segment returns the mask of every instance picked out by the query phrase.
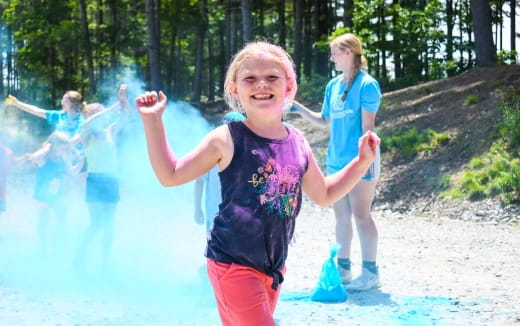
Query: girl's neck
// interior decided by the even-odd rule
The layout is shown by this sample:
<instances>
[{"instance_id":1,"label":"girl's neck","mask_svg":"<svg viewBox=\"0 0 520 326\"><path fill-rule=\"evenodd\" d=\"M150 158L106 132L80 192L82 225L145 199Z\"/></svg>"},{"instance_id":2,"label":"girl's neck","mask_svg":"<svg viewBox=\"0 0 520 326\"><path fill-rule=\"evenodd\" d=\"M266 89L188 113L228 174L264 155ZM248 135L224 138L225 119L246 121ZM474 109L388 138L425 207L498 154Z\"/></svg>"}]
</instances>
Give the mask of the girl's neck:
<instances>
[{"instance_id":1,"label":"girl's neck","mask_svg":"<svg viewBox=\"0 0 520 326\"><path fill-rule=\"evenodd\" d=\"M347 69L344 71L343 72L343 77L342 81L345 82L346 82L352 79L355 72L355 71L354 67L350 67L352 68Z\"/></svg>"},{"instance_id":2,"label":"girl's neck","mask_svg":"<svg viewBox=\"0 0 520 326\"><path fill-rule=\"evenodd\" d=\"M288 132L284 125L281 121L281 116L280 119L273 123L272 121L254 121L251 119L245 119L244 123L253 133L264 138L273 139L282 139L287 138Z\"/></svg>"}]
</instances>

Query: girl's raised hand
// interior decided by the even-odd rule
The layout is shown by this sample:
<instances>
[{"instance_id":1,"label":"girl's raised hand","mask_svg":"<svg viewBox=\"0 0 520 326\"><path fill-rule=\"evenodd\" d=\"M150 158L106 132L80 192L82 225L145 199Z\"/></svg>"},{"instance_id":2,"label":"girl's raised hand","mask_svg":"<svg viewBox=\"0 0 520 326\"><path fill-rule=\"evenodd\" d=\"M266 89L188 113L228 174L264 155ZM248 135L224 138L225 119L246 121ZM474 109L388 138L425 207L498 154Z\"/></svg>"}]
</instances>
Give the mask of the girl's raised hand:
<instances>
[{"instance_id":1,"label":"girl's raised hand","mask_svg":"<svg viewBox=\"0 0 520 326\"><path fill-rule=\"evenodd\" d=\"M11 95L8 95L5 101L5 104L8 105L16 105L18 101L17 98Z\"/></svg>"},{"instance_id":2,"label":"girl's raised hand","mask_svg":"<svg viewBox=\"0 0 520 326\"><path fill-rule=\"evenodd\" d=\"M154 115L162 115L166 107L167 98L161 90L158 95L154 90L150 92L146 92L138 97L137 97L135 101L138 112L140 113L142 117Z\"/></svg>"},{"instance_id":3,"label":"girl's raised hand","mask_svg":"<svg viewBox=\"0 0 520 326\"><path fill-rule=\"evenodd\" d=\"M126 90L127 86L126 84L122 84L120 87L118 94L119 98L119 101L122 103L126 102Z\"/></svg>"},{"instance_id":4,"label":"girl's raised hand","mask_svg":"<svg viewBox=\"0 0 520 326\"><path fill-rule=\"evenodd\" d=\"M371 161L375 160L377 147L380 145L380 139L375 133L371 131L367 131L359 140L359 155L361 160L368 159Z\"/></svg>"}]
</instances>

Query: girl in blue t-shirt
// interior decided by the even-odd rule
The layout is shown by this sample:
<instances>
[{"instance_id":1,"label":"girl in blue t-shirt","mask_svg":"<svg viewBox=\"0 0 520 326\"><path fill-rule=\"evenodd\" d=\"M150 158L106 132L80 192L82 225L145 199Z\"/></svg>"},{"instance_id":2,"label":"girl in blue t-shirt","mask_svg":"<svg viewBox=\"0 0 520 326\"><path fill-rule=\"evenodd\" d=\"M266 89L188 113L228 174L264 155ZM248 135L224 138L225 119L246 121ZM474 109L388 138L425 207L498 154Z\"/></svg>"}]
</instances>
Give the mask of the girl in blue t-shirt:
<instances>
[{"instance_id":1,"label":"girl in blue t-shirt","mask_svg":"<svg viewBox=\"0 0 520 326\"><path fill-rule=\"evenodd\" d=\"M381 98L381 92L378 82L365 71L367 64L366 59L363 55L361 41L354 35L349 33L339 36L330 43L330 59L341 73L329 81L326 87L323 105L320 113L312 111L295 101L289 112L298 114L316 125L330 128L330 135L326 162L327 174L333 174L351 162L358 154L358 141L361 136L368 131L375 131L375 121ZM380 287L379 272L376 263L378 236L377 228L371 213L371 207L375 194L376 185L380 170L380 156L378 152L375 160L361 181L347 194L336 202L333 206L336 218L336 240L341 246L338 256L338 265L342 281L347 289L360 291ZM359 237L362 256L362 272L356 279L352 280L350 254L353 235L352 216L354 217Z\"/></svg>"},{"instance_id":2,"label":"girl in blue t-shirt","mask_svg":"<svg viewBox=\"0 0 520 326\"><path fill-rule=\"evenodd\" d=\"M80 132L84 122L84 114L86 111L86 104L83 100L82 96L78 91L66 91L61 101L62 109L60 110L50 110L44 109L19 101L16 97L9 95L6 101L7 104L14 106L26 112L44 119L46 119L47 123L55 126L55 131L65 132L70 138Z\"/></svg>"},{"instance_id":3,"label":"girl in blue t-shirt","mask_svg":"<svg viewBox=\"0 0 520 326\"><path fill-rule=\"evenodd\" d=\"M54 131L62 132L70 138L80 134L84 123L87 105L82 96L78 91L70 90L64 93L61 102L61 110L53 110L45 109L19 101L16 97L10 95L7 97L6 104L16 107L26 112L46 120L48 124L54 126ZM76 153L79 154L78 158L83 162L82 169L79 174L72 176L68 176L65 182L68 189L67 194L82 194L84 190L87 168L87 163L84 156L81 144L76 147ZM76 164L80 161L74 163Z\"/></svg>"}]
</instances>

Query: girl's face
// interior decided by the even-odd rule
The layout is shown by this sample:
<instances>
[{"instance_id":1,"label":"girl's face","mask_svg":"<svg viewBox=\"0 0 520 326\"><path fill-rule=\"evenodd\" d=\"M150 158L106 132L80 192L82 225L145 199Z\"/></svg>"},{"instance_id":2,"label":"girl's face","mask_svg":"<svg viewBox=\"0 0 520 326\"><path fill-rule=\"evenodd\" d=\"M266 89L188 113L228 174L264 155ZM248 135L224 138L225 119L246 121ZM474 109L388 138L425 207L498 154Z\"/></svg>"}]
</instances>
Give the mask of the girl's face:
<instances>
[{"instance_id":1,"label":"girl's face","mask_svg":"<svg viewBox=\"0 0 520 326\"><path fill-rule=\"evenodd\" d=\"M351 64L352 60L352 51L348 48L344 50L340 49L337 45L331 45L330 48L330 61L332 61L335 65L335 69L338 71L344 72L350 69Z\"/></svg>"},{"instance_id":2,"label":"girl's face","mask_svg":"<svg viewBox=\"0 0 520 326\"><path fill-rule=\"evenodd\" d=\"M62 99L61 103L62 107L65 112L69 112L72 106L72 103L69 97L65 94Z\"/></svg>"},{"instance_id":3,"label":"girl's face","mask_svg":"<svg viewBox=\"0 0 520 326\"><path fill-rule=\"evenodd\" d=\"M284 100L289 92L286 74L281 65L266 54L260 54L244 61L238 70L236 81L232 87L232 91L234 95L248 111L257 109L262 110L272 110L277 113L283 111Z\"/></svg>"}]
</instances>

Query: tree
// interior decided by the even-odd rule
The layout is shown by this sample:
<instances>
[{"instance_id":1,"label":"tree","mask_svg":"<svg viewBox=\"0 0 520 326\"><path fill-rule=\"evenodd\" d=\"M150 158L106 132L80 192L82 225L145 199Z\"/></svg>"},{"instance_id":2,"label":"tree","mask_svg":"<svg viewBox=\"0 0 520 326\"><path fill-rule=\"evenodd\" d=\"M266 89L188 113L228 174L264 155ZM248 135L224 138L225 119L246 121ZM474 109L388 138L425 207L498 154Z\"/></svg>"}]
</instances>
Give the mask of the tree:
<instances>
[{"instance_id":1,"label":"tree","mask_svg":"<svg viewBox=\"0 0 520 326\"><path fill-rule=\"evenodd\" d=\"M475 42L476 66L490 66L497 63L497 59L495 46L493 42L491 12L488 0L471 0L471 5Z\"/></svg>"},{"instance_id":2,"label":"tree","mask_svg":"<svg viewBox=\"0 0 520 326\"><path fill-rule=\"evenodd\" d=\"M158 22L158 17L156 14L156 1L152 0L146 0L145 4L146 8L146 23L148 39L149 68L150 70L150 88L157 91L162 89L161 82L160 57L160 39L159 30L157 30Z\"/></svg>"},{"instance_id":3,"label":"tree","mask_svg":"<svg viewBox=\"0 0 520 326\"><path fill-rule=\"evenodd\" d=\"M279 45L283 47L285 47L286 43L286 29L285 8L285 0L279 0L278 6L279 26L279 33L278 31L279 37Z\"/></svg>"},{"instance_id":4,"label":"tree","mask_svg":"<svg viewBox=\"0 0 520 326\"><path fill-rule=\"evenodd\" d=\"M305 0L294 0L294 50L293 57L295 64L295 68L298 80L301 80L302 51L302 37L304 1Z\"/></svg>"},{"instance_id":5,"label":"tree","mask_svg":"<svg viewBox=\"0 0 520 326\"><path fill-rule=\"evenodd\" d=\"M353 9L354 3L353 5L353 0L344 0L343 3L343 23L344 27L349 27L349 28L353 27L353 23L352 19Z\"/></svg>"},{"instance_id":6,"label":"tree","mask_svg":"<svg viewBox=\"0 0 520 326\"><path fill-rule=\"evenodd\" d=\"M88 86L89 84L88 90L89 88L88 94L90 98L94 95L95 91L96 82L94 74L94 69L92 51L92 47L90 37L90 33L88 28L87 11L85 0L80 0L80 15L82 31L83 36L85 45L85 54L87 63L88 77L89 81Z\"/></svg>"},{"instance_id":7,"label":"tree","mask_svg":"<svg viewBox=\"0 0 520 326\"><path fill-rule=\"evenodd\" d=\"M242 16L243 43L246 43L252 40L252 5L251 0L241 0Z\"/></svg>"},{"instance_id":8,"label":"tree","mask_svg":"<svg viewBox=\"0 0 520 326\"><path fill-rule=\"evenodd\" d=\"M204 44L205 34L208 27L207 6L207 0L200 0L200 17L201 21L199 23L197 35L197 46L196 53L195 70L193 86L193 90L192 101L196 103L200 102L201 92L202 66L204 50Z\"/></svg>"},{"instance_id":9,"label":"tree","mask_svg":"<svg viewBox=\"0 0 520 326\"><path fill-rule=\"evenodd\" d=\"M510 8L511 12L510 17L511 22L510 27L510 35L511 51L516 51L516 1L514 0L510 0ZM515 63L516 61L516 54L513 59Z\"/></svg>"}]
</instances>

